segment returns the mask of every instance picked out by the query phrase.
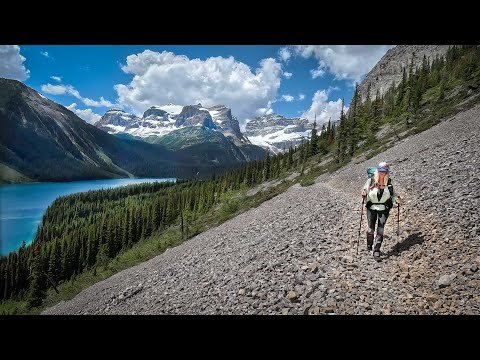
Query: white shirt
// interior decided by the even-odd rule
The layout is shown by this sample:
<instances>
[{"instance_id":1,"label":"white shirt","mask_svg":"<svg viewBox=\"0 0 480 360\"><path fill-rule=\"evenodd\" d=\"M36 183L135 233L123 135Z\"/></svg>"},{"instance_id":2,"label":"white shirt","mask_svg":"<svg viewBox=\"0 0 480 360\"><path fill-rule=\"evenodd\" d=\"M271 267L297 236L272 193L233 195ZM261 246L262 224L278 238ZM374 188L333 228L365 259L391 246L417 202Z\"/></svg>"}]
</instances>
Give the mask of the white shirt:
<instances>
[{"instance_id":1,"label":"white shirt","mask_svg":"<svg viewBox=\"0 0 480 360\"><path fill-rule=\"evenodd\" d=\"M374 179L367 179L363 189L367 192L365 203L366 202L370 201L372 204L370 208L371 210L382 211L386 209L385 205L383 205L388 199L390 196L392 199L392 203L395 203L396 196L393 191L392 195L387 185L385 185L383 193L379 201L378 198L380 188L376 187L370 188L371 181Z\"/></svg>"}]
</instances>

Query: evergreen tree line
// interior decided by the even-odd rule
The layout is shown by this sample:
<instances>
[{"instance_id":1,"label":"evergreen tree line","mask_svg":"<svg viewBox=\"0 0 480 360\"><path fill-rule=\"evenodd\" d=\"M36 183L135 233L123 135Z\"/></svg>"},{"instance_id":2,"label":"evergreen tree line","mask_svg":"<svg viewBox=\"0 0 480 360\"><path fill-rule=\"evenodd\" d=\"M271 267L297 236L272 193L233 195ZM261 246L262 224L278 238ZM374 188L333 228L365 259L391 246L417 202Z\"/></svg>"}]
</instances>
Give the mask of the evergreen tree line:
<instances>
[{"instance_id":1,"label":"evergreen tree line","mask_svg":"<svg viewBox=\"0 0 480 360\"><path fill-rule=\"evenodd\" d=\"M375 135L381 124L405 122L406 128L411 127L425 115L422 110L425 105L441 106L445 101L445 91L452 89L459 85L463 85L463 91L476 90L480 87L480 47L476 45L464 45L459 47L455 46L448 49L445 55L431 60L424 56L420 64L416 65L416 57L413 53L408 66L402 69L402 80L397 84L393 83L387 92L381 96L378 90L373 100L371 96L370 84L367 89L365 99L360 99L357 83L347 116L344 111L343 104L335 142L335 159L337 163L344 163L354 156L355 152L361 145L368 146L376 141Z\"/></svg>"},{"instance_id":2,"label":"evergreen tree line","mask_svg":"<svg viewBox=\"0 0 480 360\"><path fill-rule=\"evenodd\" d=\"M132 247L135 243L175 224L181 225L182 235L188 237L189 226L201 215L207 212L220 202L224 193L244 187L250 187L272 178L278 177L282 171L287 171L299 165L300 157L295 155L308 146L307 142L300 148L290 147L285 153L274 156L267 154L264 160L253 161L220 176L213 175L210 180L179 180L175 183L147 183L110 189L95 190L59 197L47 208L32 244L27 245L23 243L19 249L0 259L0 300L12 298L18 300L28 298L31 307L40 305L47 289L69 280L86 270L90 270L106 264L121 252Z\"/></svg>"}]
</instances>

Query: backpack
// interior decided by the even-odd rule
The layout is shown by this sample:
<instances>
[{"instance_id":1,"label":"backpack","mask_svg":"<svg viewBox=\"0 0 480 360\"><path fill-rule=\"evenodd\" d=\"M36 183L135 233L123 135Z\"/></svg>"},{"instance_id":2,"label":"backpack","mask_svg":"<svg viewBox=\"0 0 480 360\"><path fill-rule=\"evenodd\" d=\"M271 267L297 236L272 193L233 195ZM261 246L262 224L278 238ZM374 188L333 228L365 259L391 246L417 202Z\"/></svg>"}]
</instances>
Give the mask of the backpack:
<instances>
[{"instance_id":1,"label":"backpack","mask_svg":"<svg viewBox=\"0 0 480 360\"><path fill-rule=\"evenodd\" d=\"M377 169L377 167L368 167L367 169L367 173L368 179L372 179L371 181L373 181L373 177L374 174ZM387 201L383 203L388 211L393 207L393 202L390 196ZM393 186L390 176L387 183L387 184L390 194L393 194ZM369 200L366 205L367 209L368 207L369 209L372 204ZM370 181L370 184L371 186L371 182Z\"/></svg>"},{"instance_id":2,"label":"backpack","mask_svg":"<svg viewBox=\"0 0 480 360\"><path fill-rule=\"evenodd\" d=\"M378 167L368 167L367 170L368 179L372 178L377 168Z\"/></svg>"}]
</instances>

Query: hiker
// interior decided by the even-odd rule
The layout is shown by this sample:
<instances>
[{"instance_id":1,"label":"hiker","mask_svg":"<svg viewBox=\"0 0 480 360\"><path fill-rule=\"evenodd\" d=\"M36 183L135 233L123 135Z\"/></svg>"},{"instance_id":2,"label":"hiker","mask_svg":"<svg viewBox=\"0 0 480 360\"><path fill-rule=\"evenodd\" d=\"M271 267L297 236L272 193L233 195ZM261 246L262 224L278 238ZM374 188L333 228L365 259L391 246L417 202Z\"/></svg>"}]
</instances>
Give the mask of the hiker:
<instances>
[{"instance_id":1,"label":"hiker","mask_svg":"<svg viewBox=\"0 0 480 360\"><path fill-rule=\"evenodd\" d=\"M383 239L385 224L388 218L390 210L394 206L394 201L400 205L400 197L394 193L393 186L389 177L389 165L385 162L380 162L372 177L367 180L364 186L361 194L366 202L368 226L367 235L367 250L371 251L373 245L373 255L376 261L380 261L380 250ZM375 224L377 221L378 217L377 235L374 243Z\"/></svg>"}]
</instances>

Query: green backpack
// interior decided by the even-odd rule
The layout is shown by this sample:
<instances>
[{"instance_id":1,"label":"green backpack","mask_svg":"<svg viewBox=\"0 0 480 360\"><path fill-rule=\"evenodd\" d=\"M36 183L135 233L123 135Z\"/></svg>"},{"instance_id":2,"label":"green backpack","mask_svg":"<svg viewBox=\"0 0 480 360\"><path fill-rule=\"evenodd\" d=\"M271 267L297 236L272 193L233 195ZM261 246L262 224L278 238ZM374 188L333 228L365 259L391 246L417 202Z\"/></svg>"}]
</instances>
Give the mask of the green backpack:
<instances>
[{"instance_id":1,"label":"green backpack","mask_svg":"<svg viewBox=\"0 0 480 360\"><path fill-rule=\"evenodd\" d=\"M368 179L372 178L374 174L377 169L377 167L368 167L367 170Z\"/></svg>"}]
</instances>

